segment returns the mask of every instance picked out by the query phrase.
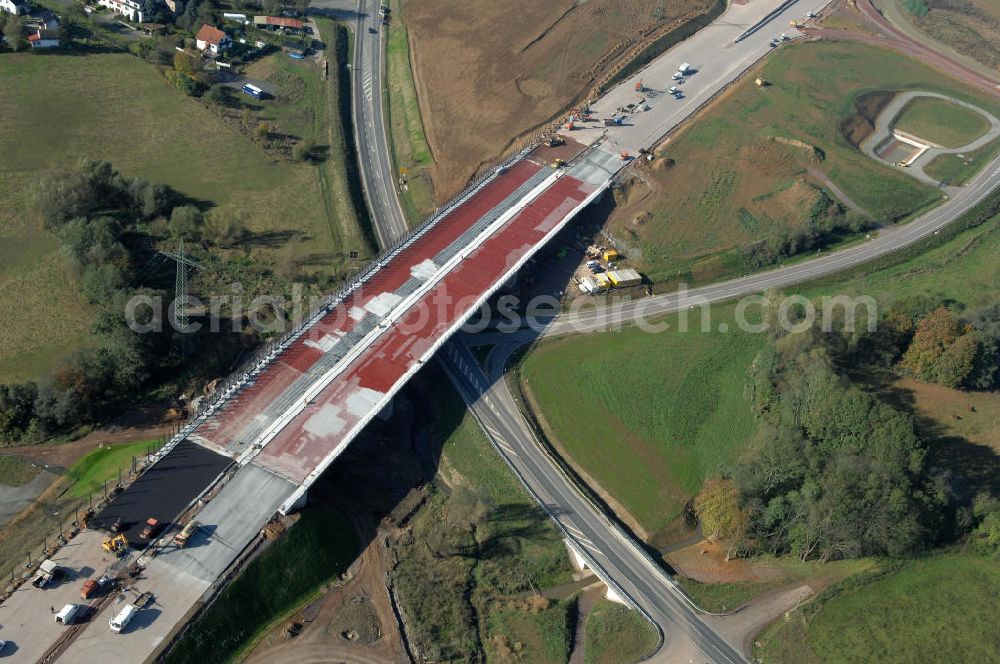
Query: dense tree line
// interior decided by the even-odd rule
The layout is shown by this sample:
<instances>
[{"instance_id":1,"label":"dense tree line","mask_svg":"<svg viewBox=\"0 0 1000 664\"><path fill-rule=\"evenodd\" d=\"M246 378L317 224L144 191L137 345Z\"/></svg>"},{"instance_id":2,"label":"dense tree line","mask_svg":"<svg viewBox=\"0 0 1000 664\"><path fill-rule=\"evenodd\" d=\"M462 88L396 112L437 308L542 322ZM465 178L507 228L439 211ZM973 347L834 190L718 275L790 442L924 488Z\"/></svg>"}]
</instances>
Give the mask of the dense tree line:
<instances>
[{"instance_id":1,"label":"dense tree line","mask_svg":"<svg viewBox=\"0 0 1000 664\"><path fill-rule=\"evenodd\" d=\"M780 337L756 358L749 375L748 398L762 425L736 478L748 513L745 537L755 548L774 553L791 553L803 559L829 559L882 554L897 555L916 550L937 536L945 500L944 488L931 481L926 463L926 448L914 430L913 418L855 386L837 370L829 348L818 335L807 332Z\"/></svg>"},{"instance_id":2,"label":"dense tree line","mask_svg":"<svg viewBox=\"0 0 1000 664\"><path fill-rule=\"evenodd\" d=\"M709 479L693 505L705 533L727 542L730 555L743 551L793 554L803 559L829 559L871 555L901 555L965 533L995 550L1000 548L1000 501L984 491L969 505L952 505L948 474L929 467L926 445L915 428L913 418L855 384L849 376L873 372L910 376L964 389L997 389L1000 378L1000 303L959 314L928 297L904 299L883 314L875 331L819 332L816 328L793 334L777 333L755 360L748 375L747 398L761 426L739 467L727 477Z\"/></svg>"},{"instance_id":3,"label":"dense tree line","mask_svg":"<svg viewBox=\"0 0 1000 664\"><path fill-rule=\"evenodd\" d=\"M77 167L49 178L43 185L36 207L47 229L57 236L78 277L82 295L99 309L92 330L97 340L94 349L77 353L52 376L39 382L0 386L0 443L32 442L106 415L126 398L145 385L169 344L169 333L134 334L125 321L125 301L131 296L142 292L136 281L137 225L167 213L177 198L169 188L138 178L125 178L106 162L82 161Z\"/></svg>"}]
</instances>

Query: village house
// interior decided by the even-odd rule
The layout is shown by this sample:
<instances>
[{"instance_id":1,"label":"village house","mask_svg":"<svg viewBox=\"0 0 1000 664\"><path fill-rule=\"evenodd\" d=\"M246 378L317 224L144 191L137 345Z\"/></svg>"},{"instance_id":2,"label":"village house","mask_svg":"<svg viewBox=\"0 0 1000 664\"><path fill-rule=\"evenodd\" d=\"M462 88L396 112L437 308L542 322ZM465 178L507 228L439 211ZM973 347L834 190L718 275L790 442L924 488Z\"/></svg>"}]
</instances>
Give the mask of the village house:
<instances>
[{"instance_id":1,"label":"village house","mask_svg":"<svg viewBox=\"0 0 1000 664\"><path fill-rule=\"evenodd\" d=\"M201 27L196 35L196 45L199 50L209 52L211 55L216 56L228 49L232 44L231 40L225 32L211 25L206 24Z\"/></svg>"},{"instance_id":2,"label":"village house","mask_svg":"<svg viewBox=\"0 0 1000 664\"><path fill-rule=\"evenodd\" d=\"M32 49L57 48L60 46L60 42L57 31L38 29L27 37L28 41Z\"/></svg>"},{"instance_id":3,"label":"village house","mask_svg":"<svg viewBox=\"0 0 1000 664\"><path fill-rule=\"evenodd\" d=\"M143 4L135 0L98 0L99 5L109 8L115 13L127 18L131 21L137 23L144 22Z\"/></svg>"}]
</instances>

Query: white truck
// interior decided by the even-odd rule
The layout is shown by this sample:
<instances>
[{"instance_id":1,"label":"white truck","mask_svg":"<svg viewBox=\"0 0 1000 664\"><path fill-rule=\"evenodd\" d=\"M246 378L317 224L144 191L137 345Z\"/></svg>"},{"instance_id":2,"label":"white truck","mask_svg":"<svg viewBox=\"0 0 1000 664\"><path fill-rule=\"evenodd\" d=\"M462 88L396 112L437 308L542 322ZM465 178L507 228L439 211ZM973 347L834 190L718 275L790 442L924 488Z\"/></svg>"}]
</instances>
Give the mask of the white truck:
<instances>
[{"instance_id":1,"label":"white truck","mask_svg":"<svg viewBox=\"0 0 1000 664\"><path fill-rule=\"evenodd\" d=\"M678 68L677 72L683 75L687 75L691 70L691 65L688 63L682 63Z\"/></svg>"},{"instance_id":2,"label":"white truck","mask_svg":"<svg viewBox=\"0 0 1000 664\"><path fill-rule=\"evenodd\" d=\"M109 619L109 626L111 630L116 633L121 633L140 610L135 604L126 604L117 615Z\"/></svg>"},{"instance_id":3,"label":"white truck","mask_svg":"<svg viewBox=\"0 0 1000 664\"><path fill-rule=\"evenodd\" d=\"M83 607L77 604L67 604L55 616L55 621L61 624L68 625L73 623L77 615Z\"/></svg>"},{"instance_id":4,"label":"white truck","mask_svg":"<svg viewBox=\"0 0 1000 664\"><path fill-rule=\"evenodd\" d=\"M34 587L39 588L43 588L50 582L60 576L61 571L56 563L50 559L45 559L40 565L31 582Z\"/></svg>"}]
</instances>

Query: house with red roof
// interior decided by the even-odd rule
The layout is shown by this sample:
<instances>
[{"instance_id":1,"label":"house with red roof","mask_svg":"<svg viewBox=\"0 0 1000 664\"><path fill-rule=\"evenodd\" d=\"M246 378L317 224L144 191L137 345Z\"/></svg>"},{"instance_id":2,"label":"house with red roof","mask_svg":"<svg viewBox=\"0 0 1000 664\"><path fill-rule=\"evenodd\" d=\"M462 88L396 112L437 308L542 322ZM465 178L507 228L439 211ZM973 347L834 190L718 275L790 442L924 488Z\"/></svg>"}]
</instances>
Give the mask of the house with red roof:
<instances>
[{"instance_id":1,"label":"house with red roof","mask_svg":"<svg viewBox=\"0 0 1000 664\"><path fill-rule=\"evenodd\" d=\"M205 24L204 23L196 35L196 45L199 50L208 52L212 55L218 55L229 48L232 44L231 40L225 32L211 25Z\"/></svg>"}]
</instances>

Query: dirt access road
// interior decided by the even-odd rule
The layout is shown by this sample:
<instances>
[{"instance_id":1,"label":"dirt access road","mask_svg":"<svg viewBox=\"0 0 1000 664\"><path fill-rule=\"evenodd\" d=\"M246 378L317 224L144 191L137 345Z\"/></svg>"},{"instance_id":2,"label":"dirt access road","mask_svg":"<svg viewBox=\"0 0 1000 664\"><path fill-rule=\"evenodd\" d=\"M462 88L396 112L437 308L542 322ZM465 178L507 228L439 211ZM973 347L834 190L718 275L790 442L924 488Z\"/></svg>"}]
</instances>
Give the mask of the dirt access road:
<instances>
[{"instance_id":1,"label":"dirt access road","mask_svg":"<svg viewBox=\"0 0 1000 664\"><path fill-rule=\"evenodd\" d=\"M656 37L708 10L711 0L630 0L548 1L523 0L491 1L422 0L403 3L402 18L409 30L411 61L426 134L435 158L433 177L436 198L441 201L458 191L481 164L495 160L521 136L559 116L568 107L590 95L592 86L622 65ZM655 14L658 4L662 4L661 19Z\"/></svg>"},{"instance_id":2,"label":"dirt access road","mask_svg":"<svg viewBox=\"0 0 1000 664\"><path fill-rule=\"evenodd\" d=\"M893 49L921 61L951 77L1000 97L1000 80L996 77L988 77L976 70L971 69L960 62L921 43L888 22L868 0L857 0L850 5L876 32L875 36L841 29L830 29L812 26L800 28L803 33L812 37L855 41Z\"/></svg>"}]
</instances>

